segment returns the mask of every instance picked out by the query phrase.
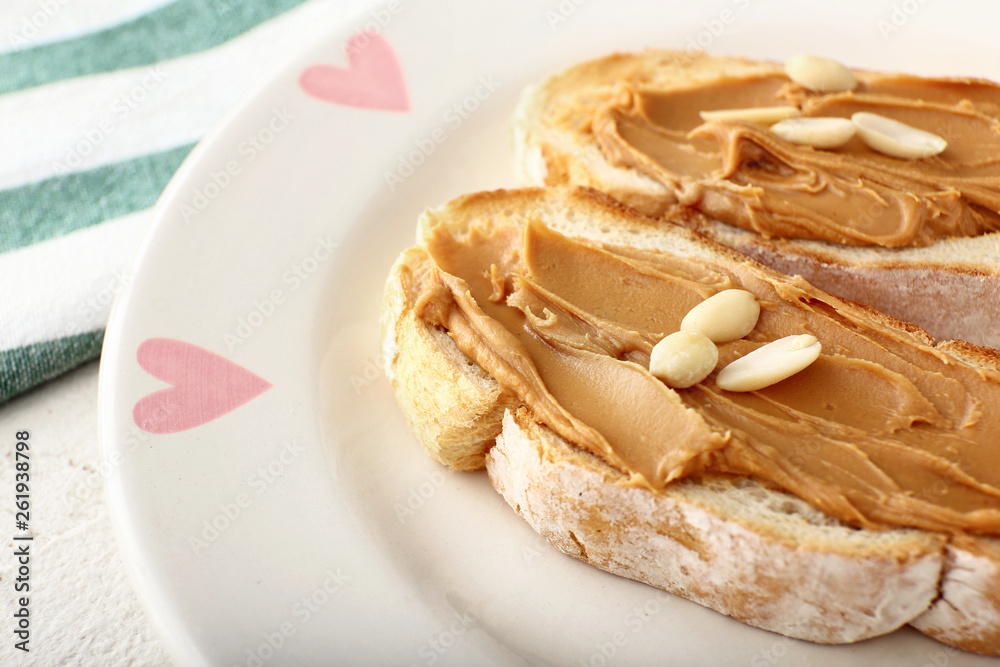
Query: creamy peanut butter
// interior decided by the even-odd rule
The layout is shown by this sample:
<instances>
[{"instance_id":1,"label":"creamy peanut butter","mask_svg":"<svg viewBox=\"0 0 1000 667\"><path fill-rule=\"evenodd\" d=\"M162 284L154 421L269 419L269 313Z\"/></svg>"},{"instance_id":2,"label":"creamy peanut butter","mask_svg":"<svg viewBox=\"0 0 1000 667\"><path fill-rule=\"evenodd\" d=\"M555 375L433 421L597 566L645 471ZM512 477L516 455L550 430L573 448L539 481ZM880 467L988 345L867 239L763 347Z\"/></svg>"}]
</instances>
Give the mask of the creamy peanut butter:
<instances>
[{"instance_id":1,"label":"creamy peanut butter","mask_svg":"<svg viewBox=\"0 0 1000 667\"><path fill-rule=\"evenodd\" d=\"M868 76L852 91L831 93L811 92L778 74L717 80L693 87L663 91L624 86L617 100L598 111L592 125L595 136L611 164L632 167L665 185L680 204L690 206L715 219L772 237L818 239L853 245L921 246L947 236L973 236L1000 229L1000 86L984 80L930 79L902 75ZM816 149L783 140L762 125L736 120L703 122L700 112L720 109L766 107L793 105L802 117L850 117L857 112L873 112L937 135L947 141L947 148L937 156L918 159L893 158L870 149L859 136L837 149Z\"/></svg>"},{"instance_id":2,"label":"creamy peanut butter","mask_svg":"<svg viewBox=\"0 0 1000 667\"><path fill-rule=\"evenodd\" d=\"M438 227L425 239L427 277L415 310L428 324L445 327L462 350L558 434L625 473L630 483L657 490L677 479L715 472L748 476L793 493L832 516L859 527L913 526L937 531L1000 534L1000 373L973 368L806 284L750 263L682 258L657 252L609 246L567 238L530 219L522 231L511 227L476 228L460 240ZM727 392L715 386L715 373L689 389L672 390L646 370L653 344L677 329L686 312L706 298L729 287L751 291L762 305L758 324L745 339L719 344L719 368L768 342L793 334L811 334L822 342L822 356L801 373L762 390L746 393Z\"/></svg>"}]
</instances>

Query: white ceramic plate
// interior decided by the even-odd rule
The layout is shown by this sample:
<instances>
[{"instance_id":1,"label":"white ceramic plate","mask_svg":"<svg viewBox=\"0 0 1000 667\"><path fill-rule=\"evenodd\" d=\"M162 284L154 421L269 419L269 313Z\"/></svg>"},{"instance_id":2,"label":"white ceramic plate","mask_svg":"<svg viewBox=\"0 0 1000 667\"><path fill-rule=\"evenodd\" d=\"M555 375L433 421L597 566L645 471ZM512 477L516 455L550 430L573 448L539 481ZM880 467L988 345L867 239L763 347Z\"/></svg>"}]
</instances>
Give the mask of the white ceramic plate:
<instances>
[{"instance_id":1,"label":"white ceramic plate","mask_svg":"<svg viewBox=\"0 0 1000 667\"><path fill-rule=\"evenodd\" d=\"M958 12L955 4L839 2L837 9L752 0L719 0L709 3L575 1L387 2L341 27L289 65L193 151L158 204L158 216L135 261L135 278L118 300L107 334L101 372L101 425L112 507L127 562L150 615L178 664L570 664L973 664L979 662L907 630L850 647L821 647L762 632L639 584L605 574L554 552L507 507L481 474L450 474L430 462L410 434L383 377L378 348L378 317L383 280L393 259L411 241L418 212L468 191L512 185L506 125L521 87L575 61L616 49L649 46L693 47L779 59L808 50L872 68L997 76L990 4ZM379 36L348 41L365 27Z\"/></svg>"}]
</instances>

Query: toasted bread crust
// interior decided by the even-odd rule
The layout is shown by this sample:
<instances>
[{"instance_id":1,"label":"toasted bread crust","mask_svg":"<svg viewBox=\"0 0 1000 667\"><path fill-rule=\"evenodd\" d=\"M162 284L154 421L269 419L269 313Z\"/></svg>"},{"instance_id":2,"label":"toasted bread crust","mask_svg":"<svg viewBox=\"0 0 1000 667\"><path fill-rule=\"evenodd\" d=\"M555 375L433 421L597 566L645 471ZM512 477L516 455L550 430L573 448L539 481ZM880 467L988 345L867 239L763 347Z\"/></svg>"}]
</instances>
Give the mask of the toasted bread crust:
<instances>
[{"instance_id":1,"label":"toasted bread crust","mask_svg":"<svg viewBox=\"0 0 1000 667\"><path fill-rule=\"evenodd\" d=\"M465 360L445 332L427 327L414 313L414 273L424 270L424 252L415 248L403 253L392 268L387 284L383 308L383 350L391 370L397 397L411 428L433 459L455 470L473 470L483 467L485 453L494 443L500 429L500 421L505 409L513 404L513 397L502 392L496 382L470 361Z\"/></svg>"},{"instance_id":2,"label":"toasted bread crust","mask_svg":"<svg viewBox=\"0 0 1000 667\"><path fill-rule=\"evenodd\" d=\"M515 157L519 181L525 185L582 185L599 189L645 214L660 217L666 216L789 275L799 275L820 288L847 299L866 303L898 318L918 324L937 339L963 339L978 344L1000 349L1000 328L995 325L1000 312L982 304L1000 304L1000 232L969 238L946 238L924 248L890 248L846 246L825 241L766 239L755 233L678 209L672 196L663 185L631 169L612 166L605 159L590 128L591 111L611 101L621 81L663 89L678 88L723 77L781 72L781 64L666 50L651 50L637 53L617 53L575 66L525 91L514 118ZM856 72L860 81L876 73Z\"/></svg>"},{"instance_id":3,"label":"toasted bread crust","mask_svg":"<svg viewBox=\"0 0 1000 667\"><path fill-rule=\"evenodd\" d=\"M952 540L947 549L940 597L929 610L911 622L912 626L939 641L962 649L987 655L999 655L1000 637L1000 540L984 538L974 538L962 536Z\"/></svg>"},{"instance_id":4,"label":"toasted bread crust","mask_svg":"<svg viewBox=\"0 0 1000 667\"><path fill-rule=\"evenodd\" d=\"M991 540L962 541L919 530L866 531L847 528L798 499L752 482L717 479L681 482L660 493L622 486L622 475L594 457L566 444L542 425L532 422L520 403L458 351L446 333L430 328L413 312L420 279L427 270L426 255L420 247L404 251L390 272L383 304L383 347L397 399L418 438L434 459L457 470L486 466L496 490L537 530L561 550L609 572L658 586L752 625L794 637L824 643L843 643L883 634L907 622L931 636L964 649L992 655L1000 654L1000 622L980 610L994 606L1000 585L1000 551ZM751 260L687 229L652 220L599 193L585 189L530 189L474 193L422 216L418 238L438 224L459 236L472 224L519 224L529 210L554 228L606 240L742 262ZM998 353L960 341L937 347L987 369L997 368ZM931 338L920 329L873 311L868 314L931 345ZM971 611L950 614L952 607Z\"/></svg>"}]
</instances>

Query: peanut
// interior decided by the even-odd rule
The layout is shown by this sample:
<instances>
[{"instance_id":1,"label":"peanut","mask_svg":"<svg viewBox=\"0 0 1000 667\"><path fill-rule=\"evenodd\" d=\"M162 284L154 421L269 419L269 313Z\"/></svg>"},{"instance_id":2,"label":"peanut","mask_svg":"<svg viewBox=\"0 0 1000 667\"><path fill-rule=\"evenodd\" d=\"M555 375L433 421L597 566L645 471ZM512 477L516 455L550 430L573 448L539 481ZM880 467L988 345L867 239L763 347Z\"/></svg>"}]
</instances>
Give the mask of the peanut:
<instances>
[{"instance_id":1,"label":"peanut","mask_svg":"<svg viewBox=\"0 0 1000 667\"><path fill-rule=\"evenodd\" d=\"M857 81L853 73L845 66L838 61L809 54L801 54L788 59L785 65L785 70L791 80L808 89L820 92L836 92L852 90L857 86Z\"/></svg>"},{"instance_id":2,"label":"peanut","mask_svg":"<svg viewBox=\"0 0 1000 667\"><path fill-rule=\"evenodd\" d=\"M745 336L753 330L759 317L760 307L753 293L739 289L729 289L718 292L690 310L683 319L680 326L681 330L696 330L704 334L715 343L723 343L733 341Z\"/></svg>"},{"instance_id":3,"label":"peanut","mask_svg":"<svg viewBox=\"0 0 1000 667\"><path fill-rule=\"evenodd\" d=\"M756 107L699 111L702 121L745 121L758 124L768 125L797 115L798 109L793 106L772 106L768 107Z\"/></svg>"},{"instance_id":4,"label":"peanut","mask_svg":"<svg viewBox=\"0 0 1000 667\"><path fill-rule=\"evenodd\" d=\"M939 136L884 116L868 112L857 112L850 117L862 139L871 149L892 157L911 159L929 157L941 153L947 146L947 142Z\"/></svg>"},{"instance_id":5,"label":"peanut","mask_svg":"<svg viewBox=\"0 0 1000 667\"><path fill-rule=\"evenodd\" d=\"M716 377L716 385L723 390L738 392L756 391L781 381L799 372L814 362L821 352L821 346L816 337L808 334L801 334L784 337L761 347L732 362L722 369Z\"/></svg>"},{"instance_id":6,"label":"peanut","mask_svg":"<svg viewBox=\"0 0 1000 667\"><path fill-rule=\"evenodd\" d=\"M671 387L680 389L689 387L705 379L714 369L718 361L718 350L715 344L705 335L697 331L686 331L682 330L666 336L655 345L650 356L650 372Z\"/></svg>"},{"instance_id":7,"label":"peanut","mask_svg":"<svg viewBox=\"0 0 1000 667\"><path fill-rule=\"evenodd\" d=\"M770 131L788 142L800 145L805 145L821 149L829 149L838 148L846 144L856 133L856 127L852 121L846 118L828 117L803 117L784 120L772 126Z\"/></svg>"}]
</instances>

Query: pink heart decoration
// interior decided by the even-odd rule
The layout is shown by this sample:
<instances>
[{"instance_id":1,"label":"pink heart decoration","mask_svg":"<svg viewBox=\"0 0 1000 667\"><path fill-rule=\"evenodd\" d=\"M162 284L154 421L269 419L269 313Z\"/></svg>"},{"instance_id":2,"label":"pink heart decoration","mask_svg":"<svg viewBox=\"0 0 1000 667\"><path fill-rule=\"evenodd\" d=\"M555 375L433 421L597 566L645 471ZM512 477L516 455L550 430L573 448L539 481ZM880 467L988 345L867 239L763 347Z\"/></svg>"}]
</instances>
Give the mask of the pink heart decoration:
<instances>
[{"instance_id":1,"label":"pink heart decoration","mask_svg":"<svg viewBox=\"0 0 1000 667\"><path fill-rule=\"evenodd\" d=\"M214 420L241 406L270 388L271 384L236 364L208 350L180 340L165 338L150 338L141 343L137 351L137 359L140 366L151 375L172 385L143 397L133 407L133 421L144 431L156 434L170 434L191 429Z\"/></svg>"},{"instance_id":2,"label":"pink heart decoration","mask_svg":"<svg viewBox=\"0 0 1000 667\"><path fill-rule=\"evenodd\" d=\"M301 73L299 80L300 87L311 96L324 101L345 106L367 109L391 111L409 111L410 107L404 78L395 54L386 40L376 33L360 32L352 37L344 47L349 65L346 69L324 64L310 66Z\"/></svg>"}]
</instances>

